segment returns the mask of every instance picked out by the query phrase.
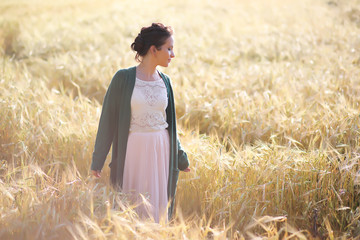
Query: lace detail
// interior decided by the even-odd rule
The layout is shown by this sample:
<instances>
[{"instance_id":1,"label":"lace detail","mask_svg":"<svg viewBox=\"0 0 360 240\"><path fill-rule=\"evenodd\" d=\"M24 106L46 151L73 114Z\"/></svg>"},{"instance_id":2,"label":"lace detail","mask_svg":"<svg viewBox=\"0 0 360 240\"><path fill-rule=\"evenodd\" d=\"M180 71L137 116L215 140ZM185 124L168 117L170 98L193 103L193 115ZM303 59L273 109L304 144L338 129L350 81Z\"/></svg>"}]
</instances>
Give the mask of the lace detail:
<instances>
[{"instance_id":1,"label":"lace detail","mask_svg":"<svg viewBox=\"0 0 360 240\"><path fill-rule=\"evenodd\" d=\"M167 94L167 90L164 83L162 79L155 81L144 81L137 78L135 84L131 100L131 116L130 131L145 132L164 129L168 127L166 120L166 115L165 111L167 106L168 101Z\"/></svg>"},{"instance_id":2,"label":"lace detail","mask_svg":"<svg viewBox=\"0 0 360 240\"><path fill-rule=\"evenodd\" d=\"M167 96L164 96L164 94L160 94L165 90L166 92L166 87L165 87L163 82L161 79L156 81L145 81L138 79L137 80L139 81L136 81L135 86L136 87L141 91L145 98L147 102L150 106L154 106L157 102L162 101L167 100Z\"/></svg>"},{"instance_id":3,"label":"lace detail","mask_svg":"<svg viewBox=\"0 0 360 240\"><path fill-rule=\"evenodd\" d=\"M145 113L139 116L133 116L131 120L132 122L132 128L135 129L159 130L165 129L168 125L166 121L164 123L164 116L160 113Z\"/></svg>"}]
</instances>

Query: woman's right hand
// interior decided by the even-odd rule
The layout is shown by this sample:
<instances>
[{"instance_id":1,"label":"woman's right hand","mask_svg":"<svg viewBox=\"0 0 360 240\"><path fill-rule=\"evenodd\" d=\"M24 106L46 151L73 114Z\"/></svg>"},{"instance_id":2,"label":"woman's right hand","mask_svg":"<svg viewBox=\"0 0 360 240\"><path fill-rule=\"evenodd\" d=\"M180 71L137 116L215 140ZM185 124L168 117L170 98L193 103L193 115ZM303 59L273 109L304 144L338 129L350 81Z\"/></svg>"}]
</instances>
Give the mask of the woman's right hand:
<instances>
[{"instance_id":1,"label":"woman's right hand","mask_svg":"<svg viewBox=\"0 0 360 240\"><path fill-rule=\"evenodd\" d=\"M99 170L91 170L93 176L97 177L95 178L100 178L101 176L101 171Z\"/></svg>"}]
</instances>

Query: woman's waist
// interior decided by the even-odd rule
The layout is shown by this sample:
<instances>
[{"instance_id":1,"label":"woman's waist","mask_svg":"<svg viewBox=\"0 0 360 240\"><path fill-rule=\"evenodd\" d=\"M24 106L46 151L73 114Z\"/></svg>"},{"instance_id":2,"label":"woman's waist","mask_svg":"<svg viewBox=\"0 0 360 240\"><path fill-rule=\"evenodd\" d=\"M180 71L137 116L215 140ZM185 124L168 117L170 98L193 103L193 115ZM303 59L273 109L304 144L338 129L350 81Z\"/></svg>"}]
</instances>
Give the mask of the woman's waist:
<instances>
[{"instance_id":1,"label":"woman's waist","mask_svg":"<svg viewBox=\"0 0 360 240\"><path fill-rule=\"evenodd\" d=\"M130 132L151 132L160 131L165 129L168 127L168 123L166 121L152 122L153 123L145 122L139 122L131 121L130 126Z\"/></svg>"},{"instance_id":2,"label":"woman's waist","mask_svg":"<svg viewBox=\"0 0 360 240\"><path fill-rule=\"evenodd\" d=\"M160 128L130 128L129 132L132 133L154 133L158 132L167 131L167 128L163 127L158 127Z\"/></svg>"}]
</instances>

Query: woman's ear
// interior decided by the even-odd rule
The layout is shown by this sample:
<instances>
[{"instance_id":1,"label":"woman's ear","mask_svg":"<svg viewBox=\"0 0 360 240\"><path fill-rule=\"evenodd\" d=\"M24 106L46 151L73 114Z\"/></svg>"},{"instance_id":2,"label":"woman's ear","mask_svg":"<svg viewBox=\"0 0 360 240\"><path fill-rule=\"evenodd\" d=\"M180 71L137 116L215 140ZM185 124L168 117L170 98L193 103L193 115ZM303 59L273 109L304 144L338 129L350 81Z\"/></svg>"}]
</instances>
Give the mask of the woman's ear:
<instances>
[{"instance_id":1,"label":"woman's ear","mask_svg":"<svg viewBox=\"0 0 360 240\"><path fill-rule=\"evenodd\" d=\"M150 50L151 54L156 57L157 50L155 46L153 45L152 45L149 50Z\"/></svg>"}]
</instances>

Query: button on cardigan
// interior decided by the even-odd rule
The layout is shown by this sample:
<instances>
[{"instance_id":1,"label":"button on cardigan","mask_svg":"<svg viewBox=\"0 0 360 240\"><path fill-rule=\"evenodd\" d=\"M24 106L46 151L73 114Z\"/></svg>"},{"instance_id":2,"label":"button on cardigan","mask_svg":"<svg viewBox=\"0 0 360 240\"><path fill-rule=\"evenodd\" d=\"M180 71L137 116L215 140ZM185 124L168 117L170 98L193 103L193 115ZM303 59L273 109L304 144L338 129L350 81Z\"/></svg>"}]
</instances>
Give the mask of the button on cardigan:
<instances>
[{"instance_id":1,"label":"button on cardigan","mask_svg":"<svg viewBox=\"0 0 360 240\"><path fill-rule=\"evenodd\" d=\"M136 75L136 66L131 68L119 70L114 76L109 86L104 98L95 144L91 166L91 170L102 170L106 157L112 144L112 159L109 165L111 169L110 174L110 178L111 182L116 189L121 189L123 178L124 166L131 115L131 98L135 83ZM169 174L167 193L170 204L168 212L170 219L173 212L176 189L179 174L179 170L185 170L189 165L187 155L182 148L177 136L175 106L173 93L170 79L167 75L160 72L160 75L166 86L168 98L168 105L166 109L166 118L168 125L168 129L170 140L170 151Z\"/></svg>"}]
</instances>

